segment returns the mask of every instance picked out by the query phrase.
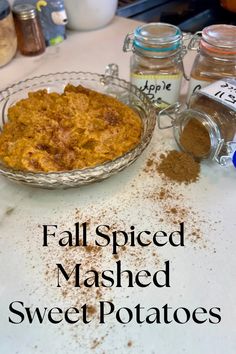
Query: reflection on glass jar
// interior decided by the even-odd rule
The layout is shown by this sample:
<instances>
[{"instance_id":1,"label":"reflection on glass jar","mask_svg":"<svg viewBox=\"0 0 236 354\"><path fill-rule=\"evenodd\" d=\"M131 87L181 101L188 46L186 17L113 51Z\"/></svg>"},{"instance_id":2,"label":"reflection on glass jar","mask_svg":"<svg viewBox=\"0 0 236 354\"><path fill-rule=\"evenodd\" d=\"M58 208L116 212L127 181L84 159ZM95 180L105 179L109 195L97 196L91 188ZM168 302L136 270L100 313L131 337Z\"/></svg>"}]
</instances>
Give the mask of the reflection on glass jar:
<instances>
[{"instance_id":1,"label":"reflection on glass jar","mask_svg":"<svg viewBox=\"0 0 236 354\"><path fill-rule=\"evenodd\" d=\"M236 26L228 25L214 25L207 27L201 32L197 32L193 37L189 44L189 50L199 50L192 68L187 101L191 95L191 94L215 81L225 77L236 77ZM201 40L199 35L202 35Z\"/></svg>"},{"instance_id":2,"label":"reflection on glass jar","mask_svg":"<svg viewBox=\"0 0 236 354\"><path fill-rule=\"evenodd\" d=\"M130 64L130 78L131 82L143 91L155 103L160 105L162 100L170 104L175 103L179 98L182 77L184 72L182 59L186 52L182 39L182 32L175 26L163 23L150 23L138 27L133 33L126 36L123 49L125 52L132 51L133 53Z\"/></svg>"}]
</instances>

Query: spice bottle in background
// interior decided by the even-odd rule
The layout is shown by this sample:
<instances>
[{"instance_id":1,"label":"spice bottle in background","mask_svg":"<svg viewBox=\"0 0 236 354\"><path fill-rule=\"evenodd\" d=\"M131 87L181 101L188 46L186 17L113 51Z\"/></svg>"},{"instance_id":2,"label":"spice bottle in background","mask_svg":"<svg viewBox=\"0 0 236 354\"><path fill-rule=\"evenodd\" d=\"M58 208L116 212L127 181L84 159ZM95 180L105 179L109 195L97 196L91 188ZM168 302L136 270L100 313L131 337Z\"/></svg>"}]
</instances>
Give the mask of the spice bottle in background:
<instances>
[{"instance_id":1,"label":"spice bottle in background","mask_svg":"<svg viewBox=\"0 0 236 354\"><path fill-rule=\"evenodd\" d=\"M182 111L180 104L176 104L164 109L159 113L158 120L159 128L162 129L173 127L175 140L180 148L194 157L199 160L204 159L213 160L223 166L234 165L236 168L236 79L226 78L215 82L208 86L197 91L191 96L188 108ZM171 125L162 125L167 116L171 119Z\"/></svg>"},{"instance_id":2,"label":"spice bottle in background","mask_svg":"<svg viewBox=\"0 0 236 354\"><path fill-rule=\"evenodd\" d=\"M236 1L234 0L221 0L220 2L222 7L223 7L228 10L234 12L236 12Z\"/></svg>"},{"instance_id":3,"label":"spice bottle in background","mask_svg":"<svg viewBox=\"0 0 236 354\"><path fill-rule=\"evenodd\" d=\"M29 4L21 4L13 6L13 11L16 28L17 37L18 41L18 48L22 54L28 56L32 56L42 54L45 50L45 43L41 27L36 10L34 6Z\"/></svg>"},{"instance_id":4,"label":"spice bottle in background","mask_svg":"<svg viewBox=\"0 0 236 354\"><path fill-rule=\"evenodd\" d=\"M236 26L230 25L224 25L214 25L204 28L202 32L197 32L192 38L188 47L191 50L198 50L198 54L195 59L191 73L187 100L189 100L192 93L201 88L205 87L211 83L225 77L236 77ZM201 39L199 35L202 35Z\"/></svg>"},{"instance_id":5,"label":"spice bottle in background","mask_svg":"<svg viewBox=\"0 0 236 354\"><path fill-rule=\"evenodd\" d=\"M140 88L145 93L146 93L153 102L158 104L162 101L172 104L178 101L180 92L181 82L184 71L182 59L186 53L186 49L183 45L182 34L181 30L177 27L169 24L161 23L150 23L138 27L134 32L126 36L123 49L125 52L132 51L133 53L130 64L130 79L132 83Z\"/></svg>"},{"instance_id":6,"label":"spice bottle in background","mask_svg":"<svg viewBox=\"0 0 236 354\"><path fill-rule=\"evenodd\" d=\"M1 0L0 3L0 67L8 63L14 56L16 52L17 46L17 42L14 24L9 4L7 0Z\"/></svg>"}]
</instances>

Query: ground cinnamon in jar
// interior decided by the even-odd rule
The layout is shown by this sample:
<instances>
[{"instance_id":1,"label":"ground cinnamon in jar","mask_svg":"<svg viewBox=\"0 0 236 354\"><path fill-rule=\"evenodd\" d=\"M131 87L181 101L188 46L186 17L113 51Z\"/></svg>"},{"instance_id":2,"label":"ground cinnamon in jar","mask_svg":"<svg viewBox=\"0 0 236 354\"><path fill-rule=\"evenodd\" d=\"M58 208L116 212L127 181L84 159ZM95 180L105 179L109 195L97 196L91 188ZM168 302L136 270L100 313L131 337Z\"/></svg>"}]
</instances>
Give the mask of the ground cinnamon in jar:
<instances>
[{"instance_id":1,"label":"ground cinnamon in jar","mask_svg":"<svg viewBox=\"0 0 236 354\"><path fill-rule=\"evenodd\" d=\"M177 151L173 150L166 153L166 155L162 155L161 163L157 166L157 171L162 174L169 179L176 182L188 184L194 182L196 182L199 176L200 170L200 166L199 162L195 161L192 156L184 152Z\"/></svg>"},{"instance_id":2,"label":"ground cinnamon in jar","mask_svg":"<svg viewBox=\"0 0 236 354\"><path fill-rule=\"evenodd\" d=\"M180 143L184 150L191 154L195 157L197 158L201 158L208 155L210 151L211 147L211 143L210 138L208 131L200 121L196 119L193 118L188 121L183 130L180 136Z\"/></svg>"}]
</instances>

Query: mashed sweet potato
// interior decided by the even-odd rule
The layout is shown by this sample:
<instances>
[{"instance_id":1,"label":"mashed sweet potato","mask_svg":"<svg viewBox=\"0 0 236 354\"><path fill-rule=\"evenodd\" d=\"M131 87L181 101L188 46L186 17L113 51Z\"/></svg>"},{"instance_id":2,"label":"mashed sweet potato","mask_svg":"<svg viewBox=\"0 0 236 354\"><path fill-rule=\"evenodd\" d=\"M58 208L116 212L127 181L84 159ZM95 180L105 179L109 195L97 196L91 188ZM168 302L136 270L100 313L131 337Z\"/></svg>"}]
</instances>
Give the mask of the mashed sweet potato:
<instances>
[{"instance_id":1,"label":"mashed sweet potato","mask_svg":"<svg viewBox=\"0 0 236 354\"><path fill-rule=\"evenodd\" d=\"M0 135L0 158L3 163L15 169L36 172L46 172L65 171L90 167L115 159L136 146L140 141L142 130L142 123L138 115L131 109L116 99L96 92L81 86L76 87L71 85L67 85L63 94L49 93L45 90L29 93L28 98L21 100L8 109L8 123L4 125L3 131Z\"/></svg>"}]
</instances>

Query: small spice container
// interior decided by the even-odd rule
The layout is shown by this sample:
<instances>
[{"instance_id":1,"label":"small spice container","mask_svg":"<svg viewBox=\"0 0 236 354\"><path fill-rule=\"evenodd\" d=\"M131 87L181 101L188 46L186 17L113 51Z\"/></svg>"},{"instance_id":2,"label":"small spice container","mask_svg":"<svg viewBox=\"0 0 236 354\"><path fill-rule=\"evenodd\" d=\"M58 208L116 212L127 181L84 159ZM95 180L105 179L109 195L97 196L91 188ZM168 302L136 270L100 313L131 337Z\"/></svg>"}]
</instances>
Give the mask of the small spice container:
<instances>
[{"instance_id":1,"label":"small spice container","mask_svg":"<svg viewBox=\"0 0 236 354\"><path fill-rule=\"evenodd\" d=\"M36 10L34 6L29 4L20 4L14 6L13 9L14 17L16 26L16 30L18 41L18 47L20 51L23 55L30 56L34 56L43 53L45 50L45 43L40 23L37 14Z\"/></svg>"},{"instance_id":2,"label":"small spice container","mask_svg":"<svg viewBox=\"0 0 236 354\"><path fill-rule=\"evenodd\" d=\"M17 46L17 42L14 24L9 4L7 0L1 0L0 5L0 67L8 63L14 56L16 52Z\"/></svg>"},{"instance_id":3,"label":"small spice container","mask_svg":"<svg viewBox=\"0 0 236 354\"><path fill-rule=\"evenodd\" d=\"M184 72L182 58L186 54L186 50L183 44L183 36L181 30L177 27L169 24L161 23L150 23L138 27L134 32L126 36L123 49L125 52L132 51L130 66L130 81L148 95L151 100L155 103L160 103L162 100L171 104L178 102L182 77Z\"/></svg>"},{"instance_id":4,"label":"small spice container","mask_svg":"<svg viewBox=\"0 0 236 354\"><path fill-rule=\"evenodd\" d=\"M207 27L201 32L197 32L192 38L187 49L194 50L198 50L198 53L194 62L190 76L191 76L190 80L187 100L189 100L191 94L197 90L210 84L210 83L226 77L236 77L236 26L228 25L224 25L214 25Z\"/></svg>"},{"instance_id":5,"label":"small spice container","mask_svg":"<svg viewBox=\"0 0 236 354\"><path fill-rule=\"evenodd\" d=\"M213 160L223 166L234 165L236 168L236 79L230 79L226 78L218 81L196 92L191 96L188 108L182 111L180 104L173 105L161 111L158 118L159 128L164 128L173 127L175 140L180 148L184 151L189 153L198 160L203 159ZM168 126L162 124L168 115L172 123Z\"/></svg>"}]
</instances>

